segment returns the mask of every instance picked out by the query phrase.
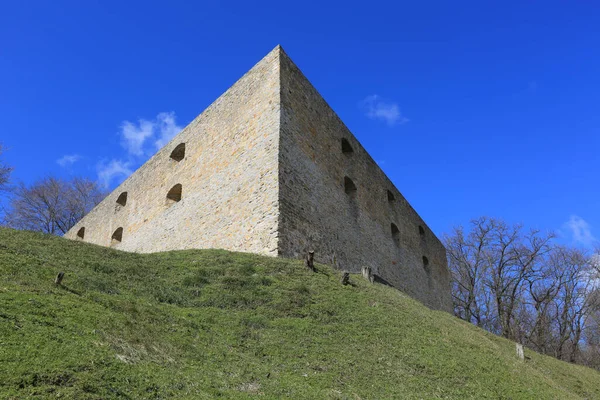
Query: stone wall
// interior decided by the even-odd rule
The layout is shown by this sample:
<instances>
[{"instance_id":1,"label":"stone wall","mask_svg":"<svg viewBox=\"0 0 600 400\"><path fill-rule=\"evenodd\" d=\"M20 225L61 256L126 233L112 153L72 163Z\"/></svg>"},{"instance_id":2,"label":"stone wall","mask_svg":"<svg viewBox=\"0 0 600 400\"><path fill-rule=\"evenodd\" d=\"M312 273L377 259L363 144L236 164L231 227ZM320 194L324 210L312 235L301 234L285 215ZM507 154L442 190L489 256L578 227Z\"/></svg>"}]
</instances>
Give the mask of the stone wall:
<instances>
[{"instance_id":1,"label":"stone wall","mask_svg":"<svg viewBox=\"0 0 600 400\"><path fill-rule=\"evenodd\" d=\"M352 272L359 272L362 266L370 266L380 279L418 299L431 307L451 311L450 280L446 259L445 248L320 95L287 56L281 55L281 132L279 177L280 189L279 256L302 258L310 248L314 250L317 261L334 265ZM347 140L345 153L342 148L342 138ZM392 233L392 223L397 227L397 232Z\"/></svg>"},{"instance_id":2,"label":"stone wall","mask_svg":"<svg viewBox=\"0 0 600 400\"><path fill-rule=\"evenodd\" d=\"M64 236L75 240L81 227L85 227L84 241L128 251L147 252L196 248L218 248L272 255L277 254L278 192L278 157L280 105L279 100L279 52L274 50L230 88L169 143L134 173ZM178 203L167 199L167 192L177 184L182 184L182 198ZM179 143L185 143L185 157L180 161L171 160L170 154ZM120 227L124 228L121 243L111 240L113 233ZM121 192L127 192L127 202L123 207L116 202Z\"/></svg>"},{"instance_id":3,"label":"stone wall","mask_svg":"<svg viewBox=\"0 0 600 400\"><path fill-rule=\"evenodd\" d=\"M85 227L84 241L128 251L149 252L196 248L218 248L277 256L301 258L311 249L316 251L316 260L357 273L364 266L370 266L381 281L402 290L433 308L451 311L450 282L444 247L306 78L278 46L245 75L66 234L67 238L81 240L76 234ZM185 157L172 159L172 152L185 143ZM122 227L120 242L111 238ZM124 192L128 192L126 202L122 201Z\"/></svg>"}]
</instances>

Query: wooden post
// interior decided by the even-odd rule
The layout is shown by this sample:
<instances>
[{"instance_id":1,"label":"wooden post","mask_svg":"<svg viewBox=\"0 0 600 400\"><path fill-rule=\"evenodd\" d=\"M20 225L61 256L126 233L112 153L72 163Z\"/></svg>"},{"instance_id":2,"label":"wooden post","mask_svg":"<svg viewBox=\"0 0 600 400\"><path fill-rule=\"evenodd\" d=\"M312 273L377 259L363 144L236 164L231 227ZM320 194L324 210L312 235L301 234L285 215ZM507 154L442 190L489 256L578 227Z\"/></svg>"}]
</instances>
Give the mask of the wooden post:
<instances>
[{"instance_id":1,"label":"wooden post","mask_svg":"<svg viewBox=\"0 0 600 400\"><path fill-rule=\"evenodd\" d=\"M524 352L523 345L518 343L516 343L516 350L517 356L520 360L524 360Z\"/></svg>"},{"instance_id":2,"label":"wooden post","mask_svg":"<svg viewBox=\"0 0 600 400\"><path fill-rule=\"evenodd\" d=\"M314 266L314 251L310 250L312 251L309 251L305 260L305 266L309 269L314 272L316 272L316 270Z\"/></svg>"},{"instance_id":3,"label":"wooden post","mask_svg":"<svg viewBox=\"0 0 600 400\"><path fill-rule=\"evenodd\" d=\"M61 283L64 277L64 272L60 271L62 272L59 272L55 279L55 284L57 285L61 285Z\"/></svg>"},{"instance_id":4,"label":"wooden post","mask_svg":"<svg viewBox=\"0 0 600 400\"><path fill-rule=\"evenodd\" d=\"M349 279L350 275L349 272L345 271L343 271L341 282L344 285L348 285L349 283Z\"/></svg>"}]
</instances>

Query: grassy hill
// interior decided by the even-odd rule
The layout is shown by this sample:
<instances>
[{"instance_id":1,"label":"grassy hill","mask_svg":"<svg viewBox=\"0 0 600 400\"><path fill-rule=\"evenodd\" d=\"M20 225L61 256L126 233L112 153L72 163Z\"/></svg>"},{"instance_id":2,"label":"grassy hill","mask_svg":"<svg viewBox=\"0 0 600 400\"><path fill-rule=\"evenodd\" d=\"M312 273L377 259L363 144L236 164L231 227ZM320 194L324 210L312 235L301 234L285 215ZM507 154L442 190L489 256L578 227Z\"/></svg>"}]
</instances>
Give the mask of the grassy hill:
<instances>
[{"instance_id":1,"label":"grassy hill","mask_svg":"<svg viewBox=\"0 0 600 400\"><path fill-rule=\"evenodd\" d=\"M352 286L341 286L339 272L319 264L317 274L306 271L301 262L222 251L181 251L147 255L131 254L39 234L0 229L0 398L187 398L191 399L214 398L372 399L403 398L600 399L600 373L527 351L528 361L517 360L514 343L494 336L442 312L432 311L390 287L369 284L359 276L351 276ZM53 282L58 271L66 272L62 287L56 287Z\"/></svg>"}]
</instances>

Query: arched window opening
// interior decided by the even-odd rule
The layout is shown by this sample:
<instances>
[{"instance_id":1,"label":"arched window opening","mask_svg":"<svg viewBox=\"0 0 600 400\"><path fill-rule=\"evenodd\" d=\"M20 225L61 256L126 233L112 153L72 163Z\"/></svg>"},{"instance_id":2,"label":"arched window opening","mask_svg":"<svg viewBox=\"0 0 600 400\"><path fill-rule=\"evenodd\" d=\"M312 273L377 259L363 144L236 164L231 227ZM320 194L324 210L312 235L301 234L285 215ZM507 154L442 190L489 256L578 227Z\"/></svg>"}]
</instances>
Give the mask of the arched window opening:
<instances>
[{"instance_id":1,"label":"arched window opening","mask_svg":"<svg viewBox=\"0 0 600 400\"><path fill-rule=\"evenodd\" d=\"M423 265L423 266L425 270L429 275L430 272L429 261L427 257L425 256L422 257Z\"/></svg>"},{"instance_id":2,"label":"arched window opening","mask_svg":"<svg viewBox=\"0 0 600 400\"><path fill-rule=\"evenodd\" d=\"M419 233L422 238L425 234L425 231L423 227L424 226L419 225Z\"/></svg>"},{"instance_id":3,"label":"arched window opening","mask_svg":"<svg viewBox=\"0 0 600 400\"><path fill-rule=\"evenodd\" d=\"M350 178L346 176L344 179L344 183L345 193L351 196L352 197L354 197L357 191L357 188L353 181Z\"/></svg>"},{"instance_id":4,"label":"arched window opening","mask_svg":"<svg viewBox=\"0 0 600 400\"><path fill-rule=\"evenodd\" d=\"M116 201L116 203L122 206L125 206L127 202L128 193L126 192L122 192L119 196Z\"/></svg>"},{"instance_id":5,"label":"arched window opening","mask_svg":"<svg viewBox=\"0 0 600 400\"><path fill-rule=\"evenodd\" d=\"M353 149L348 140L344 138L341 139L342 153L346 154L353 153Z\"/></svg>"},{"instance_id":6,"label":"arched window opening","mask_svg":"<svg viewBox=\"0 0 600 400\"><path fill-rule=\"evenodd\" d=\"M391 233L393 241L398 245L400 244L400 232L396 224L392 223L391 224Z\"/></svg>"},{"instance_id":7,"label":"arched window opening","mask_svg":"<svg viewBox=\"0 0 600 400\"><path fill-rule=\"evenodd\" d=\"M181 200L182 196L182 185L180 184L175 184L169 191L167 195L167 203L171 204L172 203L178 202Z\"/></svg>"},{"instance_id":8,"label":"arched window opening","mask_svg":"<svg viewBox=\"0 0 600 400\"><path fill-rule=\"evenodd\" d=\"M391 202L395 201L395 197L391 191L389 190L387 190L387 198L389 202Z\"/></svg>"},{"instance_id":9,"label":"arched window opening","mask_svg":"<svg viewBox=\"0 0 600 400\"><path fill-rule=\"evenodd\" d=\"M185 156L185 143L180 143L180 144L176 146L170 155L170 158L178 162L182 160Z\"/></svg>"},{"instance_id":10,"label":"arched window opening","mask_svg":"<svg viewBox=\"0 0 600 400\"><path fill-rule=\"evenodd\" d=\"M85 233L85 227L81 227L78 231L77 234L76 234L79 239L84 239Z\"/></svg>"},{"instance_id":11,"label":"arched window opening","mask_svg":"<svg viewBox=\"0 0 600 400\"><path fill-rule=\"evenodd\" d=\"M116 244L121 242L122 241L123 229L122 227L118 227L114 232L111 238L111 244Z\"/></svg>"}]
</instances>

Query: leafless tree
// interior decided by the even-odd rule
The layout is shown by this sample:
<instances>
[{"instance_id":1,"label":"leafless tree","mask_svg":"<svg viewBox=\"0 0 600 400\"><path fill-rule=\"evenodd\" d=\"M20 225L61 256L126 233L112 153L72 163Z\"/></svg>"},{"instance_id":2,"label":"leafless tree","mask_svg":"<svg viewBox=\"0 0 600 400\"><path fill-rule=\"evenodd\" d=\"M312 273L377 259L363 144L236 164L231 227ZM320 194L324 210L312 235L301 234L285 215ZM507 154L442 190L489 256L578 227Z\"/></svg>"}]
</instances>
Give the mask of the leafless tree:
<instances>
[{"instance_id":1,"label":"leafless tree","mask_svg":"<svg viewBox=\"0 0 600 400\"><path fill-rule=\"evenodd\" d=\"M580 345L583 338L587 320L596 302L593 292L593 280L590 279L592 271L590 261L590 256L582 249L554 246L546 262L544 273L529 280L529 290L530 300L533 307L528 310L532 323L528 323L526 318L521 318L520 323L526 333L525 343L536 350L574 363L580 354Z\"/></svg>"},{"instance_id":2,"label":"leafless tree","mask_svg":"<svg viewBox=\"0 0 600 400\"><path fill-rule=\"evenodd\" d=\"M553 244L553 233L544 234L535 230L527 231L520 225L511 226L498 219L484 217L471 221L468 231L460 226L444 237L453 283L452 287L455 315L489 331L521 343L535 350L566 361L586 363L600 368L600 256L592 256L585 250Z\"/></svg>"},{"instance_id":3,"label":"leafless tree","mask_svg":"<svg viewBox=\"0 0 600 400\"><path fill-rule=\"evenodd\" d=\"M526 234L522 234L522 226L509 227L504 222L498 222L490 252L490 275L485 283L495 297L499 326L502 336L512 339L518 339L515 329L515 312L520 302L524 301L524 293L528 279L536 275L541 268L545 256L551 249L550 244L553 234L542 234L538 231L533 230Z\"/></svg>"},{"instance_id":4,"label":"leafless tree","mask_svg":"<svg viewBox=\"0 0 600 400\"><path fill-rule=\"evenodd\" d=\"M1 157L5 149L0 142L0 226L6 225L6 221L5 202L9 189L10 175L13 169L3 162Z\"/></svg>"},{"instance_id":5,"label":"leafless tree","mask_svg":"<svg viewBox=\"0 0 600 400\"><path fill-rule=\"evenodd\" d=\"M444 238L453 279L453 291L454 307L456 315L488 330L508 338L516 339L514 320L515 313L521 302L527 279L535 274L540 265L540 261L548 251L552 234L542 235L537 230L524 234L521 225L510 226L498 219L484 217L471 221L471 231L466 235L463 228L456 228L452 234Z\"/></svg>"},{"instance_id":6,"label":"leafless tree","mask_svg":"<svg viewBox=\"0 0 600 400\"><path fill-rule=\"evenodd\" d=\"M101 190L95 182L85 178L74 178L68 181L52 177L47 177L28 187L23 184L19 185L14 192L10 207L6 215L7 225L17 229L23 229L43 232L53 234L64 234L80 219L105 197L105 193Z\"/></svg>"},{"instance_id":7,"label":"leafless tree","mask_svg":"<svg viewBox=\"0 0 600 400\"><path fill-rule=\"evenodd\" d=\"M548 353L551 343L555 312L555 300L564 280L565 272L553 265L547 265L539 271L537 276L528 277L528 281L530 300L529 307L525 307L520 310L519 319L521 321L522 333L521 340L534 349L543 353ZM553 258L549 256L549 261Z\"/></svg>"},{"instance_id":8,"label":"leafless tree","mask_svg":"<svg viewBox=\"0 0 600 400\"><path fill-rule=\"evenodd\" d=\"M579 250L573 249L558 248L553 255L557 260L553 261L563 274L555 301L556 309L557 341L554 355L558 358L574 362L576 357L588 309L590 305L589 288L589 282L585 276L588 271L589 258Z\"/></svg>"},{"instance_id":9,"label":"leafless tree","mask_svg":"<svg viewBox=\"0 0 600 400\"><path fill-rule=\"evenodd\" d=\"M593 293L594 300L591 307L584 331L585 342L581 350L581 363L590 367L600 370L600 292L597 288Z\"/></svg>"},{"instance_id":10,"label":"leafless tree","mask_svg":"<svg viewBox=\"0 0 600 400\"><path fill-rule=\"evenodd\" d=\"M600 247L597 247L594 253L590 259L590 271L588 279L590 293L588 297L588 312L583 331L584 342L580 351L581 363L593 368L600 370Z\"/></svg>"},{"instance_id":11,"label":"leafless tree","mask_svg":"<svg viewBox=\"0 0 600 400\"><path fill-rule=\"evenodd\" d=\"M489 266L487 262L488 258L486 251L491 240L491 233L494 229L495 221L485 218L472 221L472 229L466 236L463 227L455 228L451 235L446 235L444 239L446 247L453 279L453 288L452 292L454 303L454 310L456 315L481 327L486 327L487 311L483 290L483 281L488 271Z\"/></svg>"},{"instance_id":12,"label":"leafless tree","mask_svg":"<svg viewBox=\"0 0 600 400\"><path fill-rule=\"evenodd\" d=\"M9 182L10 175L12 171L12 168L7 165L0 159L0 192L6 191L7 190L7 186ZM0 157L1 157L4 151L2 144L0 144Z\"/></svg>"}]
</instances>

